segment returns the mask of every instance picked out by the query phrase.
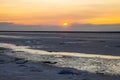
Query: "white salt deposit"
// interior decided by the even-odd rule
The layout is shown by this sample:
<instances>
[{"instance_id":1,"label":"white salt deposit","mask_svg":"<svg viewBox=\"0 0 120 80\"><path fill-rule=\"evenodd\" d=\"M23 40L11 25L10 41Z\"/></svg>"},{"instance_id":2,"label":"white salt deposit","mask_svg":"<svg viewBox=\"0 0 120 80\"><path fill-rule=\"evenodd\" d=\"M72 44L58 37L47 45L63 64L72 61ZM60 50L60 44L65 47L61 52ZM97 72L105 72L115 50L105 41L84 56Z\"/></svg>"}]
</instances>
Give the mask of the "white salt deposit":
<instances>
[{"instance_id":1,"label":"white salt deposit","mask_svg":"<svg viewBox=\"0 0 120 80\"><path fill-rule=\"evenodd\" d=\"M16 36L4 35L0 35L0 38L19 38L17 39L22 38L28 38L26 39L35 38L46 38L44 39L49 38L47 39L51 38L55 38L53 39L58 38L62 38L60 37L33 37L21 36Z\"/></svg>"},{"instance_id":2,"label":"white salt deposit","mask_svg":"<svg viewBox=\"0 0 120 80\"><path fill-rule=\"evenodd\" d=\"M16 36L4 35L0 35L1 38L25 38L22 36Z\"/></svg>"},{"instance_id":3,"label":"white salt deposit","mask_svg":"<svg viewBox=\"0 0 120 80\"><path fill-rule=\"evenodd\" d=\"M31 47L27 46L17 46L13 44L4 43L0 43L0 47L10 48L11 49L15 51L22 51L32 54L38 54L51 55L61 55L68 56L81 57L90 57L93 58L93 57L97 58L95 57L99 58L112 59L120 59L120 56L104 55L100 55L92 54L78 53L66 52L49 52L42 50L28 49Z\"/></svg>"}]
</instances>

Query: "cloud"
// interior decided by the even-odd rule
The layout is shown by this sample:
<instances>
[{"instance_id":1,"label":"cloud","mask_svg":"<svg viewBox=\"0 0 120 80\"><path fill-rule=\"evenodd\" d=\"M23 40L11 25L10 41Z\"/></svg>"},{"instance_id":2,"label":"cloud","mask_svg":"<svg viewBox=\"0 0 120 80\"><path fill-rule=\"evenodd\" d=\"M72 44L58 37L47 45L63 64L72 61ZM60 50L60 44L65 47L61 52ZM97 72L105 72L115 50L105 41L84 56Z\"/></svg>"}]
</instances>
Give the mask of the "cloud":
<instances>
[{"instance_id":1,"label":"cloud","mask_svg":"<svg viewBox=\"0 0 120 80\"><path fill-rule=\"evenodd\" d=\"M54 25L27 25L15 24L7 22L1 22L0 25L0 31L120 31L120 24L103 24L99 25L89 24L79 24L75 23L70 25L68 28L63 28L62 26Z\"/></svg>"},{"instance_id":2,"label":"cloud","mask_svg":"<svg viewBox=\"0 0 120 80\"><path fill-rule=\"evenodd\" d=\"M54 31L58 30L56 31L62 30L62 28L58 26L54 25L26 25L16 24L4 22L1 22L0 25L0 31Z\"/></svg>"},{"instance_id":3,"label":"cloud","mask_svg":"<svg viewBox=\"0 0 120 80\"><path fill-rule=\"evenodd\" d=\"M78 30L81 31L120 31L120 24L101 24L97 25L93 24L72 24L69 28L69 30L78 31Z\"/></svg>"}]
</instances>

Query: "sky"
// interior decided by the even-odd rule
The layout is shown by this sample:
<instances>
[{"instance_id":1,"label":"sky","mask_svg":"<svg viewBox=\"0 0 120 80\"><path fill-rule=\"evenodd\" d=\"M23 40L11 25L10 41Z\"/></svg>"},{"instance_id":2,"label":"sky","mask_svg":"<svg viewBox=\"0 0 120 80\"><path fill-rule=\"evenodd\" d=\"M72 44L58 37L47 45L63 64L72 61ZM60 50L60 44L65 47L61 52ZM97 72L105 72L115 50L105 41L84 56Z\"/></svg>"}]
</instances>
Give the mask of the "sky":
<instances>
[{"instance_id":1,"label":"sky","mask_svg":"<svg viewBox=\"0 0 120 80\"><path fill-rule=\"evenodd\" d=\"M17 24L24 25L63 25L66 21L69 25L76 24L87 24L100 25L105 24L113 26L113 24L120 24L120 0L0 0L0 22L2 23L4 22Z\"/></svg>"}]
</instances>

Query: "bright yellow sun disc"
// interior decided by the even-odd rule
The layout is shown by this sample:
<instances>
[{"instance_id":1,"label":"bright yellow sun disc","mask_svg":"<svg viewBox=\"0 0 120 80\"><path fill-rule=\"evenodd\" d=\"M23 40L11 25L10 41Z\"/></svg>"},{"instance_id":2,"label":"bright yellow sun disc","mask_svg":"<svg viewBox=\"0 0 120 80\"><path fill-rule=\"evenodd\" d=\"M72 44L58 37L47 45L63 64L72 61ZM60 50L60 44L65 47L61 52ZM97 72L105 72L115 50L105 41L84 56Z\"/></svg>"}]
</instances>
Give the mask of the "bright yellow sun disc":
<instances>
[{"instance_id":1,"label":"bright yellow sun disc","mask_svg":"<svg viewBox=\"0 0 120 80\"><path fill-rule=\"evenodd\" d=\"M69 24L66 22L64 22L63 25L66 26Z\"/></svg>"}]
</instances>

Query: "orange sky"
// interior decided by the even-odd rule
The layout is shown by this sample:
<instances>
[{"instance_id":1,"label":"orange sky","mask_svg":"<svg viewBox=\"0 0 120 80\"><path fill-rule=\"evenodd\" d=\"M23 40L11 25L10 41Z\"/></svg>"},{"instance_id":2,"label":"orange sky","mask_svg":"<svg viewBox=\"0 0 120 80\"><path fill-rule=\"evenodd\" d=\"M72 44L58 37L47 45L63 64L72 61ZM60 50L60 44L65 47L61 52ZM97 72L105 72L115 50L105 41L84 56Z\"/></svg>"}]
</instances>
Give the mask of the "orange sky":
<instances>
[{"instance_id":1,"label":"orange sky","mask_svg":"<svg viewBox=\"0 0 120 80\"><path fill-rule=\"evenodd\" d=\"M83 24L87 23L94 24L116 24L120 23L120 0L0 0L0 22L11 22L21 24L46 24L59 25L65 22L74 23L79 23Z\"/></svg>"}]
</instances>

